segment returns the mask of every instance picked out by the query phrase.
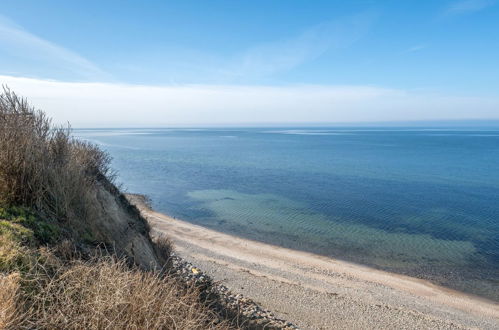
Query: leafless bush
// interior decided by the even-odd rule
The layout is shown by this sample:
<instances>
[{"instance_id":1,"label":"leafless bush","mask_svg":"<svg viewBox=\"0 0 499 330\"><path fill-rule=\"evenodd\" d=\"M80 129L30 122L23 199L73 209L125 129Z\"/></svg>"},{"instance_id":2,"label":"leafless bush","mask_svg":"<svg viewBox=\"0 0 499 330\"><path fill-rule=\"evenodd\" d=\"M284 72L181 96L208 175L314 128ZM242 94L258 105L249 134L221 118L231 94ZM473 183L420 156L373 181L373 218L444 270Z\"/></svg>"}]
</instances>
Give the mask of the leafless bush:
<instances>
[{"instance_id":1,"label":"leafless bush","mask_svg":"<svg viewBox=\"0 0 499 330\"><path fill-rule=\"evenodd\" d=\"M4 91L0 96L0 203L7 204L28 206L59 220L66 220L71 219L82 220L92 215L93 204L92 199L95 184L100 180L112 180L109 165L110 159L108 155L89 143L76 140L71 137L69 127L55 127L43 112L35 109L24 99L4 87Z\"/></svg>"}]
</instances>

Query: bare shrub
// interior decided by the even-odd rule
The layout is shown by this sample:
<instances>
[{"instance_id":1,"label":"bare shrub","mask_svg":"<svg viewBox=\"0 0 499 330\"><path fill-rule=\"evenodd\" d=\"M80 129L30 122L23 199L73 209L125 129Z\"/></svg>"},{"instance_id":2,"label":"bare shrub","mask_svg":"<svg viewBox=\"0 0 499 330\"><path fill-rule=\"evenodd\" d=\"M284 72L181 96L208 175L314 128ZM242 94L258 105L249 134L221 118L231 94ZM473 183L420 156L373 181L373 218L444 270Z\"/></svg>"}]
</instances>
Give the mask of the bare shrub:
<instances>
[{"instance_id":1,"label":"bare shrub","mask_svg":"<svg viewBox=\"0 0 499 330\"><path fill-rule=\"evenodd\" d=\"M4 92L0 96L0 204L13 205L24 205L35 209L50 217L60 220L84 220L93 215L93 189L96 183L103 180L112 180L113 176L110 172L109 165L110 157L92 144L76 140L71 137L69 127L55 127L42 111L36 110L24 99L19 97L8 89L4 87Z\"/></svg>"}]
</instances>

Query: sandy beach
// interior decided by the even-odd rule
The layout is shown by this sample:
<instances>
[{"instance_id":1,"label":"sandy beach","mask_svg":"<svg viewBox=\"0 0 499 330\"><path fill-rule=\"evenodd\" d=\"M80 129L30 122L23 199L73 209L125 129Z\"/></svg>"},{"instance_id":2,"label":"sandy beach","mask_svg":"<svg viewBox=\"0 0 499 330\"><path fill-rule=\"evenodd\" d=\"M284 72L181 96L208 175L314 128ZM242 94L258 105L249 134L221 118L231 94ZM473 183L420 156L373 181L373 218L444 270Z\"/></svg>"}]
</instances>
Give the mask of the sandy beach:
<instances>
[{"instance_id":1,"label":"sandy beach","mask_svg":"<svg viewBox=\"0 0 499 330\"><path fill-rule=\"evenodd\" d=\"M176 253L186 260L196 265L216 281L221 281L231 290L254 300L280 317L289 321L304 329L499 329L499 304L435 285L427 281L382 271L356 264L240 238L208 229L153 211L139 198L130 197L151 225L153 235L166 235L174 241Z\"/></svg>"}]
</instances>

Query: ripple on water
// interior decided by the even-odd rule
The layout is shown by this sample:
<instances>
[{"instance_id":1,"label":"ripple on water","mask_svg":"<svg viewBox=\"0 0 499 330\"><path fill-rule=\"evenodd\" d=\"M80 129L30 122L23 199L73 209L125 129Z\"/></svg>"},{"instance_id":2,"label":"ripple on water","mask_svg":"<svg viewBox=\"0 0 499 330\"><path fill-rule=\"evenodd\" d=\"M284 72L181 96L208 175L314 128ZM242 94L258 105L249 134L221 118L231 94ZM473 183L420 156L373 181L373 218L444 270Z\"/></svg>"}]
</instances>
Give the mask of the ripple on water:
<instances>
[{"instance_id":1,"label":"ripple on water","mask_svg":"<svg viewBox=\"0 0 499 330\"><path fill-rule=\"evenodd\" d=\"M269 194L245 194L230 190L199 190L188 193L189 197L201 203L202 207L211 211L215 218L222 219L229 226L249 227L260 232L266 232L270 235L277 235L294 237L299 233L300 239L304 244L312 242L318 253L328 252L328 242L334 242L335 249L345 249L339 254L343 254L355 245L357 253L362 253L364 257L370 256L380 257L396 251L396 255L385 261L391 263L399 263L416 264L430 260L437 264L453 264L466 265L469 258L475 255L477 251L472 242L459 240L445 239L439 239L427 234L410 234L402 232L392 232L349 221L339 218L329 218L319 213L313 212L302 203L278 196Z\"/></svg>"}]
</instances>

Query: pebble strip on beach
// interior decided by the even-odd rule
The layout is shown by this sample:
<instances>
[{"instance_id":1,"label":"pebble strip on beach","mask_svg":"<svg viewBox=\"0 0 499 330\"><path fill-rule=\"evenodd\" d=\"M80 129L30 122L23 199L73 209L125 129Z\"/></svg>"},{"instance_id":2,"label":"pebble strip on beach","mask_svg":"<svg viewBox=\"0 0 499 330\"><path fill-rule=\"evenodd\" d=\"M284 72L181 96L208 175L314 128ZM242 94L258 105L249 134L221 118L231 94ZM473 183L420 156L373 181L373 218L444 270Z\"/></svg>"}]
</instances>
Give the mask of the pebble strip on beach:
<instances>
[{"instance_id":1,"label":"pebble strip on beach","mask_svg":"<svg viewBox=\"0 0 499 330\"><path fill-rule=\"evenodd\" d=\"M219 301L226 309L243 315L249 328L274 329L300 329L291 323L277 317L270 311L263 308L252 300L240 294L233 294L227 287L220 283L213 282L211 278L200 270L174 253L172 253L170 258L172 274L178 276L189 285L193 285L197 287L204 287L212 293L216 294L220 297Z\"/></svg>"}]
</instances>

